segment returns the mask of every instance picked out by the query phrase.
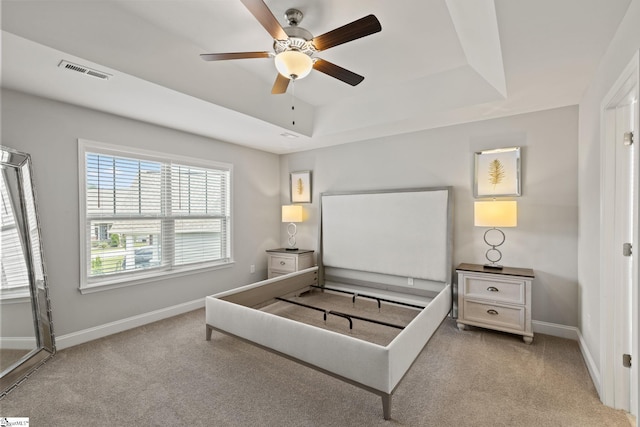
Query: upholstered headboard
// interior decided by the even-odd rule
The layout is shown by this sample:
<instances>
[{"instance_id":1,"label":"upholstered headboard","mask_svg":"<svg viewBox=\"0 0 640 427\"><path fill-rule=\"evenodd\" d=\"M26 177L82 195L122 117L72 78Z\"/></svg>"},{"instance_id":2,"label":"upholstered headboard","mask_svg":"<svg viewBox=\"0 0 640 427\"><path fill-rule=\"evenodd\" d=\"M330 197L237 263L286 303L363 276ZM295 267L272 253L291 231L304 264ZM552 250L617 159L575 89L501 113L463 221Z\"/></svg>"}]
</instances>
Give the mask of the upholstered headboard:
<instances>
[{"instance_id":1,"label":"upholstered headboard","mask_svg":"<svg viewBox=\"0 0 640 427\"><path fill-rule=\"evenodd\" d=\"M444 283L451 283L452 261L452 189L447 187L357 192L323 193L321 197L321 265L332 268L386 275Z\"/></svg>"}]
</instances>

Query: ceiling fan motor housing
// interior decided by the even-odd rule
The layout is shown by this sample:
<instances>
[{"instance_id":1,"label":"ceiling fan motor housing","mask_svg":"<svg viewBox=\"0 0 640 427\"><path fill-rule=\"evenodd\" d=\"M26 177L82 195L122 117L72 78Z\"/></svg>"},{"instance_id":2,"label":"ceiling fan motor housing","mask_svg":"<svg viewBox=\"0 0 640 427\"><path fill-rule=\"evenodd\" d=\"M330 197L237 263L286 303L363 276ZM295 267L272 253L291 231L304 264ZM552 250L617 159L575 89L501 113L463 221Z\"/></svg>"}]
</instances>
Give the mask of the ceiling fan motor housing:
<instances>
[{"instance_id":1,"label":"ceiling fan motor housing","mask_svg":"<svg viewBox=\"0 0 640 427\"><path fill-rule=\"evenodd\" d=\"M292 8L285 11L285 17L290 26L285 28L283 28L288 37L288 40L274 40L274 43L273 47L276 55L285 51L293 50L301 52L311 57L316 51L315 46L312 45L313 35L307 30L298 26L303 17L303 13L297 9Z\"/></svg>"},{"instance_id":2,"label":"ceiling fan motor housing","mask_svg":"<svg viewBox=\"0 0 640 427\"><path fill-rule=\"evenodd\" d=\"M310 56L314 54L316 50L312 43L313 36L307 29L295 26L291 27L283 28L289 37L287 40L274 40L274 44L273 47L276 54L289 50L297 50Z\"/></svg>"}]
</instances>

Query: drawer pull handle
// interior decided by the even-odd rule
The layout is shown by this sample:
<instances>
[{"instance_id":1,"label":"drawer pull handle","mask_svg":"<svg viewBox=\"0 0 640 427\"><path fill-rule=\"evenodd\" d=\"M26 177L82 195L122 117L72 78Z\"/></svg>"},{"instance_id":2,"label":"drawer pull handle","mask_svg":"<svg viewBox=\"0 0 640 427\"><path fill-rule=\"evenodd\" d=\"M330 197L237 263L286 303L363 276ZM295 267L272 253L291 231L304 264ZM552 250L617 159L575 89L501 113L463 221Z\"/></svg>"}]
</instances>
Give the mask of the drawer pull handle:
<instances>
[{"instance_id":1,"label":"drawer pull handle","mask_svg":"<svg viewBox=\"0 0 640 427\"><path fill-rule=\"evenodd\" d=\"M284 261L280 261L280 265L285 265L286 263Z\"/></svg>"},{"instance_id":2,"label":"drawer pull handle","mask_svg":"<svg viewBox=\"0 0 640 427\"><path fill-rule=\"evenodd\" d=\"M487 291L494 292L499 292L499 289L493 286L491 286L487 288Z\"/></svg>"},{"instance_id":3,"label":"drawer pull handle","mask_svg":"<svg viewBox=\"0 0 640 427\"><path fill-rule=\"evenodd\" d=\"M487 313L491 315L498 315L499 313L494 309L490 309L486 311L488 312Z\"/></svg>"}]
</instances>

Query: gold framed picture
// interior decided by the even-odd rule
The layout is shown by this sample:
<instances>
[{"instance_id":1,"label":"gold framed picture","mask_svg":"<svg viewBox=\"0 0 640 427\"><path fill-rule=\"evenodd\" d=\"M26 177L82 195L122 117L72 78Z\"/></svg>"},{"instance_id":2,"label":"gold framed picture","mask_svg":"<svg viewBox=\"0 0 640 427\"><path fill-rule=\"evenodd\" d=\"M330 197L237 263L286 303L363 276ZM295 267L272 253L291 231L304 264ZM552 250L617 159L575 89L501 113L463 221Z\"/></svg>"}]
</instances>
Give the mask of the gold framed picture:
<instances>
[{"instance_id":1,"label":"gold framed picture","mask_svg":"<svg viewBox=\"0 0 640 427\"><path fill-rule=\"evenodd\" d=\"M474 197L478 198L485 197L508 197L521 196L521 147L510 147L476 152L474 158L474 165L475 169L474 180Z\"/></svg>"},{"instance_id":2,"label":"gold framed picture","mask_svg":"<svg viewBox=\"0 0 640 427\"><path fill-rule=\"evenodd\" d=\"M311 171L298 171L290 173L290 195L291 203L311 203L312 192Z\"/></svg>"}]
</instances>

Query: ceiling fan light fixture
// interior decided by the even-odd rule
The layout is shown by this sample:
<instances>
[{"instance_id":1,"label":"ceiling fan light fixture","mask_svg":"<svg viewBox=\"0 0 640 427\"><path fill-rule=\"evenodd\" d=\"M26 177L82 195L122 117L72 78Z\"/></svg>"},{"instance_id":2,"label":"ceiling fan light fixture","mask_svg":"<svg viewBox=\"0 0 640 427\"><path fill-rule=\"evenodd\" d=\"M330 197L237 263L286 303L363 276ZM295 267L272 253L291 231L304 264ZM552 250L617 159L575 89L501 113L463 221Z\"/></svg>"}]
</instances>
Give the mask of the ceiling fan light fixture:
<instances>
[{"instance_id":1,"label":"ceiling fan light fixture","mask_svg":"<svg viewBox=\"0 0 640 427\"><path fill-rule=\"evenodd\" d=\"M307 76L313 68L313 61L311 57L304 53L296 50L288 50L277 54L275 57L275 66L279 73L285 77L292 79L301 79Z\"/></svg>"}]
</instances>

